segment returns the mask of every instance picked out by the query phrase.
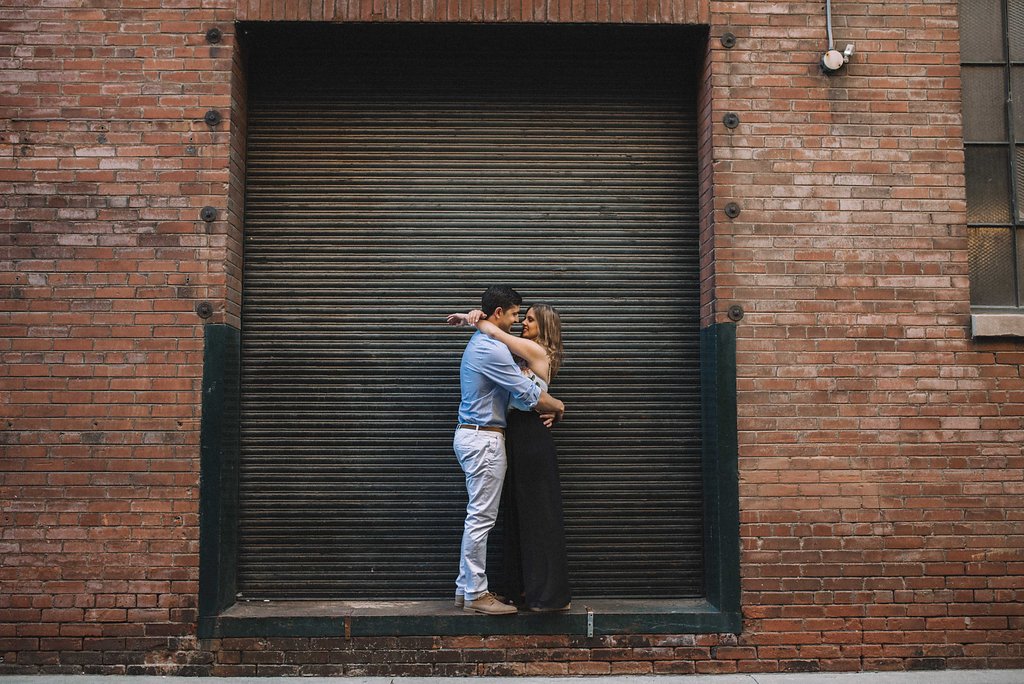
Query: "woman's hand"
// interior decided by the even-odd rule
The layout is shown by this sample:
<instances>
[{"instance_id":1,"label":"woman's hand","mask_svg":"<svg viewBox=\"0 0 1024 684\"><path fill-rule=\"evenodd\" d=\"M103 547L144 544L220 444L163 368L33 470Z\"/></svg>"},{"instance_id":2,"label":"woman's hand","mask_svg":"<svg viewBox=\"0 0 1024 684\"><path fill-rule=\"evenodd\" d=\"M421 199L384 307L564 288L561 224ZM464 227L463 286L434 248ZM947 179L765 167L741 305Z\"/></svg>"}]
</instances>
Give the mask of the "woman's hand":
<instances>
[{"instance_id":1,"label":"woman's hand","mask_svg":"<svg viewBox=\"0 0 1024 684\"><path fill-rule=\"evenodd\" d=\"M556 420L560 420L561 416L560 414L556 415L555 413L542 413L539 414L543 424L546 427L550 429L556 421Z\"/></svg>"},{"instance_id":2,"label":"woman's hand","mask_svg":"<svg viewBox=\"0 0 1024 684\"><path fill-rule=\"evenodd\" d=\"M473 310L467 313L453 313L448 315L446 319L448 324L454 326L475 326L478 322L486 317L483 311L479 310Z\"/></svg>"},{"instance_id":3,"label":"woman's hand","mask_svg":"<svg viewBox=\"0 0 1024 684\"><path fill-rule=\"evenodd\" d=\"M454 326L462 326L471 325L467 320L467 314L459 313L452 313L447 316L446 320L449 325Z\"/></svg>"}]
</instances>

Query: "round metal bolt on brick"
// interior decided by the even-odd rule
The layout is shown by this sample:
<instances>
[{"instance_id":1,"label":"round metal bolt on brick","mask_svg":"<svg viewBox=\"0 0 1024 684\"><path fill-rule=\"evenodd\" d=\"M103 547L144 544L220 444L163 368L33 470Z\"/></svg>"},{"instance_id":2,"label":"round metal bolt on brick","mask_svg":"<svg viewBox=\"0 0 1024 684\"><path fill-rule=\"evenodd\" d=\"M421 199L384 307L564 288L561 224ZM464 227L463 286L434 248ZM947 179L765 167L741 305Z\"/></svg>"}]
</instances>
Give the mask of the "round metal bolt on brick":
<instances>
[{"instance_id":1,"label":"round metal bolt on brick","mask_svg":"<svg viewBox=\"0 0 1024 684\"><path fill-rule=\"evenodd\" d=\"M736 322L740 321L744 316L744 312L743 308L739 305L731 305L728 310L727 315L730 320Z\"/></svg>"},{"instance_id":2,"label":"round metal bolt on brick","mask_svg":"<svg viewBox=\"0 0 1024 684\"><path fill-rule=\"evenodd\" d=\"M213 314L213 307L211 303L207 301L197 303L195 310L198 316L203 319L209 319Z\"/></svg>"},{"instance_id":3,"label":"round metal bolt on brick","mask_svg":"<svg viewBox=\"0 0 1024 684\"><path fill-rule=\"evenodd\" d=\"M732 218L736 218L741 213L741 209L740 205L734 202L730 202L725 206L724 210L727 217Z\"/></svg>"},{"instance_id":4,"label":"round metal bolt on brick","mask_svg":"<svg viewBox=\"0 0 1024 684\"><path fill-rule=\"evenodd\" d=\"M210 206L206 206L201 209L200 218L205 222L209 223L215 221L217 218L217 211L215 207Z\"/></svg>"},{"instance_id":5,"label":"round metal bolt on brick","mask_svg":"<svg viewBox=\"0 0 1024 684\"><path fill-rule=\"evenodd\" d=\"M215 28L211 28L206 32L205 37L208 42L212 44L216 44L220 42L223 36L222 32L219 28L213 27Z\"/></svg>"},{"instance_id":6,"label":"round metal bolt on brick","mask_svg":"<svg viewBox=\"0 0 1024 684\"><path fill-rule=\"evenodd\" d=\"M730 32L725 32L720 38L720 42L723 47L727 48L731 48L735 46L737 41L736 36Z\"/></svg>"},{"instance_id":7,"label":"round metal bolt on brick","mask_svg":"<svg viewBox=\"0 0 1024 684\"><path fill-rule=\"evenodd\" d=\"M220 113L215 110L208 110L204 116L204 120L206 124L212 127L217 125L221 122L222 118Z\"/></svg>"},{"instance_id":8,"label":"round metal bolt on brick","mask_svg":"<svg viewBox=\"0 0 1024 684\"><path fill-rule=\"evenodd\" d=\"M739 116L735 113L730 112L726 114L723 118L723 123L727 128L732 129L736 128L740 122Z\"/></svg>"}]
</instances>

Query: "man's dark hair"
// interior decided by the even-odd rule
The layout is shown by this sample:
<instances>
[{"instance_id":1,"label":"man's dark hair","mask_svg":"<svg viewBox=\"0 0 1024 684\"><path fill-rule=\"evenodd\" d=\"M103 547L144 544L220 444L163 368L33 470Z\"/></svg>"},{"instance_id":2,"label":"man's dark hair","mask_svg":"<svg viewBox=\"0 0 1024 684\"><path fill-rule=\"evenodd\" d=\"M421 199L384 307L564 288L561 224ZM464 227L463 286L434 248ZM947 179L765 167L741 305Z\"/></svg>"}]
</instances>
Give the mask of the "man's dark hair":
<instances>
[{"instance_id":1,"label":"man's dark hair","mask_svg":"<svg viewBox=\"0 0 1024 684\"><path fill-rule=\"evenodd\" d=\"M520 306L523 300L521 295L509 286L505 285L495 285L489 287L483 294L481 300L481 308L486 316L490 316L499 308L506 310L512 306Z\"/></svg>"}]
</instances>

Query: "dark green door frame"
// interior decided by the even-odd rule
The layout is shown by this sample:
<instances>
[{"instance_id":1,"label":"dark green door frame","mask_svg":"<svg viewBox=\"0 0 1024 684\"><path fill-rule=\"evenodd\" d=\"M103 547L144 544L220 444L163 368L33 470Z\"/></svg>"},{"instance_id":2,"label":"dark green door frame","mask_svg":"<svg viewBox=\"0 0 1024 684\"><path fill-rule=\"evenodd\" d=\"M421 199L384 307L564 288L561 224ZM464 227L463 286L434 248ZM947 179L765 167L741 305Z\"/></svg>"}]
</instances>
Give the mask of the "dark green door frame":
<instances>
[{"instance_id":1,"label":"dark green door frame","mask_svg":"<svg viewBox=\"0 0 1024 684\"><path fill-rule=\"evenodd\" d=\"M300 616L283 614L274 604L234 607L236 589L240 391L239 387L240 331L224 324L208 324L205 329L201 427L199 637L254 636L321 636L495 634L739 633L742 628L740 597L737 412L736 407L736 324L726 323L710 325L701 331L701 384L703 451L705 601L580 601L572 614L524 615L502 620L490 620L451 611L447 601L438 603L437 613L412 615L400 609L393 615L334 606L327 613L311 614Z\"/></svg>"},{"instance_id":2,"label":"dark green door frame","mask_svg":"<svg viewBox=\"0 0 1024 684\"><path fill-rule=\"evenodd\" d=\"M200 466L200 571L199 604L200 619L219 614L234 603L236 592L236 564L238 549L237 531L239 447L240 363L240 334L238 329L222 324L207 324L204 329L204 369L203 373Z\"/></svg>"}]
</instances>

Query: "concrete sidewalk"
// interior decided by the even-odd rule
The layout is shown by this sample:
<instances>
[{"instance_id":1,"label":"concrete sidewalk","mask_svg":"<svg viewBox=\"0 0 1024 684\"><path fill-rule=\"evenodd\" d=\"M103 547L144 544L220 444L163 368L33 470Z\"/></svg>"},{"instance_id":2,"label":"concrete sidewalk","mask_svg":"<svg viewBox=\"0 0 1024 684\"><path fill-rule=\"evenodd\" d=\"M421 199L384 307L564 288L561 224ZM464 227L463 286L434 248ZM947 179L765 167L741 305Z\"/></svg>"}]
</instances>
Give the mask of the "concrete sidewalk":
<instances>
[{"instance_id":1,"label":"concrete sidewalk","mask_svg":"<svg viewBox=\"0 0 1024 684\"><path fill-rule=\"evenodd\" d=\"M896 672L757 674L628 676L534 677L221 677L106 676L98 675L9 675L0 677L1 684L168 684L173 680L178 684L269 684L275 681L308 684L623 684L1024 684L1024 669L1010 670L959 670Z\"/></svg>"}]
</instances>

